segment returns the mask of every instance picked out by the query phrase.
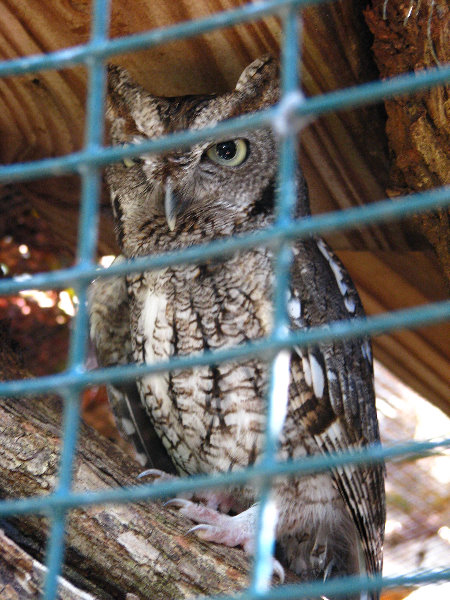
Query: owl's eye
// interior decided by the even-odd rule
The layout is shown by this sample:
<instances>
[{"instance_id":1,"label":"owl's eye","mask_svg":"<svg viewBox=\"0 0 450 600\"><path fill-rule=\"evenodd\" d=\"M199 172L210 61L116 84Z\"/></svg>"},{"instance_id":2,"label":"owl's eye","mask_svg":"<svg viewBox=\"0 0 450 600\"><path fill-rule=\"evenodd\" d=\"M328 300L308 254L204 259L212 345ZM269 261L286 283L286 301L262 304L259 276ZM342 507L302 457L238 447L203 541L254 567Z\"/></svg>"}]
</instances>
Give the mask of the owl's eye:
<instances>
[{"instance_id":1,"label":"owl's eye","mask_svg":"<svg viewBox=\"0 0 450 600\"><path fill-rule=\"evenodd\" d=\"M241 165L246 159L249 153L248 144L246 140L239 138L236 139L224 141L213 145L207 149L206 154L211 161L223 166L234 167Z\"/></svg>"},{"instance_id":2,"label":"owl's eye","mask_svg":"<svg viewBox=\"0 0 450 600\"><path fill-rule=\"evenodd\" d=\"M141 164L144 162L142 158L138 156L136 157L129 157L123 158L121 162L126 168L130 168L135 165L137 164ZM131 144L127 143L123 143L119 144L122 148L128 147ZM135 143L137 143L142 140L138 139L134 139Z\"/></svg>"},{"instance_id":3,"label":"owl's eye","mask_svg":"<svg viewBox=\"0 0 450 600\"><path fill-rule=\"evenodd\" d=\"M143 160L141 158L137 157L129 157L122 159L122 162L125 167L129 168L137 164L142 164Z\"/></svg>"}]
</instances>

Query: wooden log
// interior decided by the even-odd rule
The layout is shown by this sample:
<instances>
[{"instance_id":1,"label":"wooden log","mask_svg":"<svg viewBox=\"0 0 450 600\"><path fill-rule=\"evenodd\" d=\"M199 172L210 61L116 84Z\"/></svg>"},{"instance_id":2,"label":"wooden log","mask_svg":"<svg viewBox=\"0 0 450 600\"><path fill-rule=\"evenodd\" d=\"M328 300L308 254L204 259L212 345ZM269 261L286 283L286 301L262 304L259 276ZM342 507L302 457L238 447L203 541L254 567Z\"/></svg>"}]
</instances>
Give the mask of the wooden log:
<instances>
[{"instance_id":1,"label":"wooden log","mask_svg":"<svg viewBox=\"0 0 450 600\"><path fill-rule=\"evenodd\" d=\"M248 583L249 560L242 550L205 543L186 533L193 524L172 509L165 509L160 502L141 502L130 504L84 507L70 511L66 525L66 564L63 576L76 586L100 599L116 600L130 594L154 600L175 600L244 589ZM61 403L57 397L33 398L2 399L0 403L0 497L5 499L46 495L56 487L60 447ZM140 467L117 446L86 426L82 426L75 467L73 489L77 491L95 490L135 484ZM21 515L8 520L8 526L35 560L42 561L48 526L48 518L38 515ZM0 345L0 380L17 378L19 372L16 361L7 350L3 339ZM32 564L25 569L34 570ZM294 575L287 580L296 581Z\"/></svg>"},{"instance_id":2,"label":"wooden log","mask_svg":"<svg viewBox=\"0 0 450 600\"><path fill-rule=\"evenodd\" d=\"M5 532L0 529L0 589L2 600L37 600L42 594L46 571L45 566L26 552L6 536ZM97 600L94 596L76 587L60 576L57 600Z\"/></svg>"}]
</instances>

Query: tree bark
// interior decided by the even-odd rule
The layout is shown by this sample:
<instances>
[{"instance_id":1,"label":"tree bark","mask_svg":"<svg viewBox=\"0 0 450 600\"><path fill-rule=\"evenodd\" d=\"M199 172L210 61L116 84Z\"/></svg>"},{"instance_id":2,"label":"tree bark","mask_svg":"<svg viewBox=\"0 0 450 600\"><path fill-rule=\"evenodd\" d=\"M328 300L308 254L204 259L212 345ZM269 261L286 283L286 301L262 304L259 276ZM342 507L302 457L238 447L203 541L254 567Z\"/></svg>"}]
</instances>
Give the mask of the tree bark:
<instances>
[{"instance_id":1,"label":"tree bark","mask_svg":"<svg viewBox=\"0 0 450 600\"><path fill-rule=\"evenodd\" d=\"M241 590L248 584L249 560L243 551L206 543L185 534L193 524L175 511L164 508L160 502L141 502L132 504L83 507L69 512L66 527L66 564L63 575L76 586L100 599L120 599L131 593L142 599L168 600ZM55 487L59 462L61 401L54 397L31 399L1 399L0 404L0 498L16 498L49 494ZM117 446L86 427L82 425L76 460L73 489L77 491L92 490L135 484L140 467ZM41 561L48 530L48 518L37 515L21 515L7 521L8 534L37 559ZM19 579L22 566L28 572L36 571L37 565L19 557L0 564L0 582ZM17 365L2 343L0 353L0 379L17 378ZM40 586L43 570L39 568L32 585Z\"/></svg>"},{"instance_id":2,"label":"tree bark","mask_svg":"<svg viewBox=\"0 0 450 600\"><path fill-rule=\"evenodd\" d=\"M386 129L392 157L389 194L393 197L411 192L422 191L436 187L450 184L450 160L448 150L450 146L449 86L440 86L411 95L397 97L385 102L388 117ZM373 52L382 77L389 77L412 71L418 71L448 63L450 59L450 48L448 42L450 34L450 7L446 0L407 1L403 0L372 0L372 8L366 11L366 20L374 36ZM450 240L449 213L446 209L417 217L416 222L419 229L433 247L448 281L450 282Z\"/></svg>"},{"instance_id":3,"label":"tree bark","mask_svg":"<svg viewBox=\"0 0 450 600\"><path fill-rule=\"evenodd\" d=\"M3 600L37 600L40 596L46 571L45 566L33 558L15 543L0 529L0 595ZM57 600L96 600L94 596L74 586L64 578L60 578Z\"/></svg>"}]
</instances>

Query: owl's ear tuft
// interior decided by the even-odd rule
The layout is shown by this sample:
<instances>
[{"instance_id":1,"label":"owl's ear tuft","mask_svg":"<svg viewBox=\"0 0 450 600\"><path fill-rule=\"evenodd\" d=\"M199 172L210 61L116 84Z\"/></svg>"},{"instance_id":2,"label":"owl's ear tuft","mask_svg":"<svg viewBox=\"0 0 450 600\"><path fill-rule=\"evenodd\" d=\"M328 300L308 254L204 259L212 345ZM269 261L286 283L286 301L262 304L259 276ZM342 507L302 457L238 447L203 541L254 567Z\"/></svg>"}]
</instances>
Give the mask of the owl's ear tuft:
<instances>
[{"instance_id":1,"label":"owl's ear tuft","mask_svg":"<svg viewBox=\"0 0 450 600\"><path fill-rule=\"evenodd\" d=\"M127 71L123 68L112 64L107 64L108 89L109 93L119 91L123 85L128 85L131 83L131 79Z\"/></svg>"},{"instance_id":2,"label":"owl's ear tuft","mask_svg":"<svg viewBox=\"0 0 450 600\"><path fill-rule=\"evenodd\" d=\"M280 69L278 60L270 55L266 55L254 61L244 69L236 85L235 91L231 95L236 94L239 100L240 110L244 112L259 110L276 103L279 99L279 77Z\"/></svg>"},{"instance_id":3,"label":"owl's ear tuft","mask_svg":"<svg viewBox=\"0 0 450 600\"><path fill-rule=\"evenodd\" d=\"M267 54L255 60L246 67L240 76L236 85L235 90L239 92L242 91L251 91L257 88L261 89L262 87L269 86L273 87L278 86L279 74L279 60Z\"/></svg>"},{"instance_id":4,"label":"owl's ear tuft","mask_svg":"<svg viewBox=\"0 0 450 600\"><path fill-rule=\"evenodd\" d=\"M106 116L109 122L113 141L117 143L125 143L133 138L136 134L153 135L160 134L161 126L157 106L163 104L165 100L153 96L139 84L135 82L127 71L121 67L114 65L108 65L108 102Z\"/></svg>"},{"instance_id":5,"label":"owl's ear tuft","mask_svg":"<svg viewBox=\"0 0 450 600\"><path fill-rule=\"evenodd\" d=\"M121 127L136 133L136 126L131 115L131 111L137 90L137 85L132 81L130 76L126 70L116 65L109 64L107 68L107 106L106 117L109 122L113 123L120 119L123 127Z\"/></svg>"},{"instance_id":6,"label":"owl's ear tuft","mask_svg":"<svg viewBox=\"0 0 450 600\"><path fill-rule=\"evenodd\" d=\"M118 116L124 116L124 113L129 113L135 104L136 97L145 93L143 89L136 83L132 80L128 72L123 68L116 65L109 64L107 68L107 84L109 117L114 118Z\"/></svg>"}]
</instances>

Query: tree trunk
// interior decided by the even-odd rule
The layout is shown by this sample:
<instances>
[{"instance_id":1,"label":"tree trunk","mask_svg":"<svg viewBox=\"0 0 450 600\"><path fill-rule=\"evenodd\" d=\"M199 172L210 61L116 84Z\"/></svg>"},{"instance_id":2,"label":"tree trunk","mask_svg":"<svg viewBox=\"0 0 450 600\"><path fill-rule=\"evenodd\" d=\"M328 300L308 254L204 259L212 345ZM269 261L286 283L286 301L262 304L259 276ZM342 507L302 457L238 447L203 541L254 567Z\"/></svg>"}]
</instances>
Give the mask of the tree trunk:
<instances>
[{"instance_id":1,"label":"tree trunk","mask_svg":"<svg viewBox=\"0 0 450 600\"><path fill-rule=\"evenodd\" d=\"M388 118L386 130L392 155L389 192L392 197L411 192L421 191L450 184L450 159L448 151L450 144L449 86L440 86L411 95L394 98L385 102ZM382 77L389 77L412 71L417 71L435 67L450 62L450 6L446 0L407 1L403 0L372 0L372 8L366 11L366 20L374 36L373 52ZM450 282L450 239L449 214L447 209L417 217L418 228L434 248L446 277Z\"/></svg>"}]
</instances>

